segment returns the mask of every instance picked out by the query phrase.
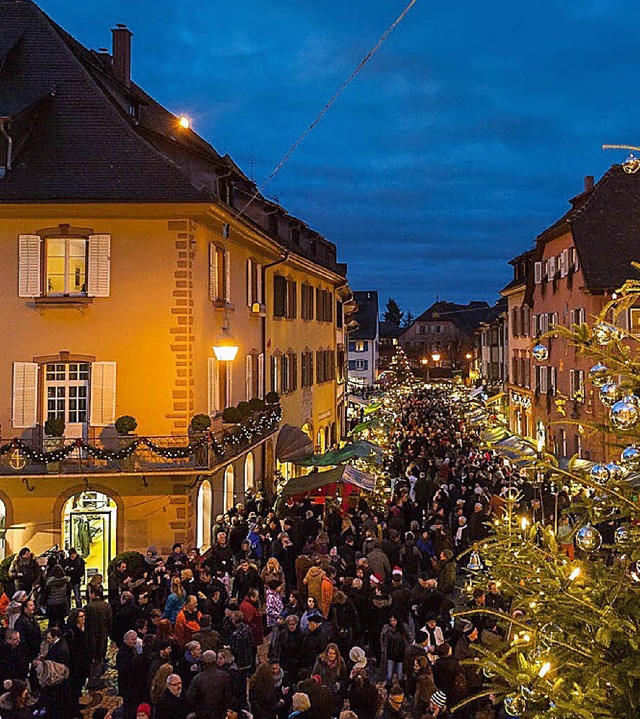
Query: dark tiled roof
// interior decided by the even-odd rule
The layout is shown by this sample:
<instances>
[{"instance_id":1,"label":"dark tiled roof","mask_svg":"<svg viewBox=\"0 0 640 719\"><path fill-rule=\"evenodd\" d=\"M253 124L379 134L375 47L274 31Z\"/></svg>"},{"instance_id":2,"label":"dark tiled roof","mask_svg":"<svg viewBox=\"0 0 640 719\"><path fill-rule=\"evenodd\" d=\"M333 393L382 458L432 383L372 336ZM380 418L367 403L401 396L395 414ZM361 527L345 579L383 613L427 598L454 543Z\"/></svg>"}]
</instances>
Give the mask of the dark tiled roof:
<instances>
[{"instance_id":1,"label":"dark tiled roof","mask_svg":"<svg viewBox=\"0 0 640 719\"><path fill-rule=\"evenodd\" d=\"M444 301L437 301L417 318L415 321L450 321L460 329L464 331L472 330L482 322L490 309L488 303L481 301L473 301L465 305Z\"/></svg>"},{"instance_id":2,"label":"dark tiled roof","mask_svg":"<svg viewBox=\"0 0 640 719\"><path fill-rule=\"evenodd\" d=\"M404 332L405 328L400 327L390 322L383 321L379 323L379 332L380 338L390 339L397 338Z\"/></svg>"},{"instance_id":3,"label":"dark tiled roof","mask_svg":"<svg viewBox=\"0 0 640 719\"><path fill-rule=\"evenodd\" d=\"M610 168L596 185L588 202L572 221L572 232L587 286L590 290L615 289L621 286L627 278L638 279L638 272L630 266L632 261L640 261L640 237L638 229L640 225L640 174L626 174L619 164Z\"/></svg>"},{"instance_id":4,"label":"dark tiled roof","mask_svg":"<svg viewBox=\"0 0 640 719\"><path fill-rule=\"evenodd\" d=\"M378 295L377 291L354 291L353 295L358 307L356 312L352 317L358 322L359 328L348 336L351 339L375 339L377 335L378 315Z\"/></svg>"},{"instance_id":5,"label":"dark tiled roof","mask_svg":"<svg viewBox=\"0 0 640 719\"><path fill-rule=\"evenodd\" d=\"M499 298L494 305L490 307L481 323L484 324L490 324L500 317L502 315L507 312L508 307L508 303L507 298Z\"/></svg>"},{"instance_id":6,"label":"dark tiled roof","mask_svg":"<svg viewBox=\"0 0 640 719\"><path fill-rule=\"evenodd\" d=\"M147 202L210 203L218 197L218 175L232 173L237 190L236 209L241 210L256 191L256 185L247 178L228 155L222 156L194 131L179 128L178 119L133 82L127 87L114 78L110 54L90 51L50 19L32 0L0 0L0 117L12 117L11 133L14 144L13 166L0 181L0 203L25 202ZM287 232L277 238L279 245L345 276L346 266L335 261L335 246L318 234L316 255L307 247L292 243ZM265 233L261 207L278 206L259 195L243 216L243 221ZM0 161L5 155L0 140ZM302 222L304 230L317 236Z\"/></svg>"}]
</instances>

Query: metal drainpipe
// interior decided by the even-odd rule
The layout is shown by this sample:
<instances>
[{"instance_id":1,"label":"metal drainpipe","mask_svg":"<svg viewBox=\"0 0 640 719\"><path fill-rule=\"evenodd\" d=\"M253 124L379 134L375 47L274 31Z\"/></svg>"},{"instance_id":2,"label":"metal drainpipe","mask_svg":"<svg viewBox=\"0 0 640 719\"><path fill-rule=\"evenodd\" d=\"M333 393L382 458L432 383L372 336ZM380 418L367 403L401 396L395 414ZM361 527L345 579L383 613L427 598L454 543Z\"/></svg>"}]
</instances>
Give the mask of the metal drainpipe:
<instances>
[{"instance_id":1,"label":"metal drainpipe","mask_svg":"<svg viewBox=\"0 0 640 719\"><path fill-rule=\"evenodd\" d=\"M6 117L0 117L0 132L6 140L7 144L7 148L6 163L5 167L6 171L11 170L12 164L12 139L7 131L7 126L10 122L12 118Z\"/></svg>"},{"instance_id":2,"label":"metal drainpipe","mask_svg":"<svg viewBox=\"0 0 640 719\"><path fill-rule=\"evenodd\" d=\"M268 366L267 363L266 344L267 340L266 335L266 299L267 295L266 282L266 270L286 262L290 255L289 251L285 250L282 258L273 262L262 266L261 273L262 290L265 309L265 313L262 318L262 344L263 364L262 393L264 398L266 398L267 375ZM264 489L266 470L266 453L263 446L262 457L262 488L264 493ZM274 462L276 460L274 451Z\"/></svg>"}]
</instances>

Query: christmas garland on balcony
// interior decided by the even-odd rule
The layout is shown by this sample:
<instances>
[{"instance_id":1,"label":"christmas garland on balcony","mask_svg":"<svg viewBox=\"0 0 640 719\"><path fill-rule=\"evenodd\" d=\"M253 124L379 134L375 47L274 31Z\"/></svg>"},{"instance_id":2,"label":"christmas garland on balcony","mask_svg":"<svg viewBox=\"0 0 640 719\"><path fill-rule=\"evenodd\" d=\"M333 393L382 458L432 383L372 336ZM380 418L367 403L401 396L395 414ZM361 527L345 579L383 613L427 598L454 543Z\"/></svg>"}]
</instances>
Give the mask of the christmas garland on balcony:
<instances>
[{"instance_id":1,"label":"christmas garland on balcony","mask_svg":"<svg viewBox=\"0 0 640 719\"><path fill-rule=\"evenodd\" d=\"M153 453L165 459L188 459L201 447L210 446L216 456L221 459L230 450L236 450L244 443L251 443L276 427L281 420L282 412L279 404L274 410L249 419L230 432L218 437L210 432L185 446L179 447L164 447L145 437L139 438L132 438L130 444L117 450L107 450L79 439L55 450L41 451L28 446L21 438L15 438L0 447L0 457L11 451L19 450L27 460L33 463L45 464L62 461L78 449L85 451L92 458L102 461L114 461L129 458L141 445L146 447Z\"/></svg>"}]
</instances>

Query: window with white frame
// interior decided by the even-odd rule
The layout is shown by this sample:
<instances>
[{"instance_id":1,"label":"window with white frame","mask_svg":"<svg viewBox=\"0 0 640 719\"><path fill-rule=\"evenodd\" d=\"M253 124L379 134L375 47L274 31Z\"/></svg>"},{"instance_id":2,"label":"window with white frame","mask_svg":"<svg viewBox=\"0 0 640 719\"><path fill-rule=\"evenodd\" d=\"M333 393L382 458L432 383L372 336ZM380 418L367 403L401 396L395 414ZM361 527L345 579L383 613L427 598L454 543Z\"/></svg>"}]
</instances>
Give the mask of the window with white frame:
<instances>
[{"instance_id":1,"label":"window with white frame","mask_svg":"<svg viewBox=\"0 0 640 719\"><path fill-rule=\"evenodd\" d=\"M232 363L217 360L215 357L208 357L208 405L209 415L213 416L222 411L228 406L232 405L232 373L230 365Z\"/></svg>"},{"instance_id":2,"label":"window with white frame","mask_svg":"<svg viewBox=\"0 0 640 719\"><path fill-rule=\"evenodd\" d=\"M355 370L362 371L364 371L368 369L368 361L366 360L355 360Z\"/></svg>"},{"instance_id":3,"label":"window with white frame","mask_svg":"<svg viewBox=\"0 0 640 719\"><path fill-rule=\"evenodd\" d=\"M247 299L247 306L251 308L255 304L263 304L262 279L262 264L249 257L246 263L246 277Z\"/></svg>"},{"instance_id":4,"label":"window with white frame","mask_svg":"<svg viewBox=\"0 0 640 719\"><path fill-rule=\"evenodd\" d=\"M570 322L571 326L576 325L582 325L585 321L585 312L584 308L576 308L570 311Z\"/></svg>"},{"instance_id":5,"label":"window with white frame","mask_svg":"<svg viewBox=\"0 0 640 719\"><path fill-rule=\"evenodd\" d=\"M110 292L110 264L111 236L101 235L68 236L58 235L20 235L18 257L18 293L20 297L36 298L45 296L54 297L108 297Z\"/></svg>"},{"instance_id":6,"label":"window with white frame","mask_svg":"<svg viewBox=\"0 0 640 719\"><path fill-rule=\"evenodd\" d=\"M209 246L209 289L210 299L215 302L231 303L231 292L230 261L229 251L223 246L212 241Z\"/></svg>"},{"instance_id":7,"label":"window with white frame","mask_svg":"<svg viewBox=\"0 0 640 719\"><path fill-rule=\"evenodd\" d=\"M45 366L45 399L46 403L44 415L46 419L63 419L66 424L79 424L88 422L89 379L90 375L90 363L50 363Z\"/></svg>"}]
</instances>

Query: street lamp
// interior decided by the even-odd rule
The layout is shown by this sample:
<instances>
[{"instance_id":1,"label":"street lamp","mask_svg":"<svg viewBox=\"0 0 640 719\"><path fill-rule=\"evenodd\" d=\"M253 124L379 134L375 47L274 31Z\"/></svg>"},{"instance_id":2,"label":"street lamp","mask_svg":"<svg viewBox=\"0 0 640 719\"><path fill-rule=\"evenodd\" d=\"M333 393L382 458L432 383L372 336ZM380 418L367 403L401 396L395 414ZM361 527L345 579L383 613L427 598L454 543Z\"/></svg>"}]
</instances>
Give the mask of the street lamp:
<instances>
[{"instance_id":1,"label":"street lamp","mask_svg":"<svg viewBox=\"0 0 640 719\"><path fill-rule=\"evenodd\" d=\"M426 358L422 358L421 360L420 358L420 363L424 366L426 366L428 363L428 359Z\"/></svg>"},{"instance_id":2,"label":"street lamp","mask_svg":"<svg viewBox=\"0 0 640 719\"><path fill-rule=\"evenodd\" d=\"M465 356L465 357L467 360L471 360L472 358L472 354L468 352L467 352Z\"/></svg>"},{"instance_id":3,"label":"street lamp","mask_svg":"<svg viewBox=\"0 0 640 719\"><path fill-rule=\"evenodd\" d=\"M438 362L440 361L441 357L442 356L438 353L436 352L432 354L432 360L437 363Z\"/></svg>"},{"instance_id":4,"label":"street lamp","mask_svg":"<svg viewBox=\"0 0 640 719\"><path fill-rule=\"evenodd\" d=\"M235 358L238 352L239 348L238 344L230 333L228 319L225 318L221 331L221 332L213 343L213 351L217 360L225 362L232 362Z\"/></svg>"}]
</instances>

